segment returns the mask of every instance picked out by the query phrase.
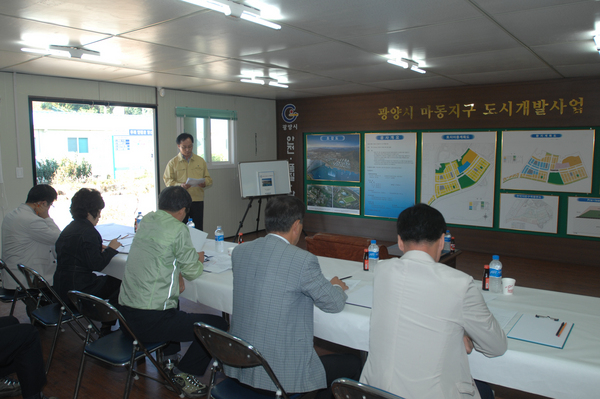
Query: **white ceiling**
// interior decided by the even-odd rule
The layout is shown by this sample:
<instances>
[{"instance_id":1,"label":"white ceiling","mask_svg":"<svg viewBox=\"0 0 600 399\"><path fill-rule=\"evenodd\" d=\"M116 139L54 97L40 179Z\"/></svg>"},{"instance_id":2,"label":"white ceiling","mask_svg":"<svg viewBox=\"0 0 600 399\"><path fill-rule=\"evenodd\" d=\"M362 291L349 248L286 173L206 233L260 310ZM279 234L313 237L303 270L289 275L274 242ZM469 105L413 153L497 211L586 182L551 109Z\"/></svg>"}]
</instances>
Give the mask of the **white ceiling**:
<instances>
[{"instance_id":1,"label":"white ceiling","mask_svg":"<svg viewBox=\"0 0 600 399\"><path fill-rule=\"evenodd\" d=\"M283 26L281 30L274 30L178 0L0 0L0 71L68 77L270 99L288 99L333 95L582 77L600 77L600 56L592 39L596 30L600 33L600 1L556 0L247 0L239 2L261 9L271 6L279 9L280 17L272 20ZM20 48L34 46L33 39L41 44L61 44L86 47L120 59L120 66L22 52ZM389 54L398 54L417 61L428 72L423 75L386 63ZM288 89L242 83L240 79L249 73L276 78L289 85Z\"/></svg>"}]
</instances>

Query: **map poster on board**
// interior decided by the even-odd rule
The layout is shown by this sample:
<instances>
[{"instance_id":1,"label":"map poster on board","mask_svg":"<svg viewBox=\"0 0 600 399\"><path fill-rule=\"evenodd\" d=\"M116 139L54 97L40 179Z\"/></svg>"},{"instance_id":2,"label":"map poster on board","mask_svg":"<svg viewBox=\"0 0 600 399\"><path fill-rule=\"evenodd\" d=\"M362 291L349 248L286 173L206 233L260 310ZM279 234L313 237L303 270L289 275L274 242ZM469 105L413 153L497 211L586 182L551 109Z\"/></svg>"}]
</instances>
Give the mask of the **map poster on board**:
<instances>
[{"instance_id":1,"label":"map poster on board","mask_svg":"<svg viewBox=\"0 0 600 399\"><path fill-rule=\"evenodd\" d=\"M356 215L360 215L360 187L337 186L323 185L307 185L307 210Z\"/></svg>"},{"instance_id":2,"label":"map poster on board","mask_svg":"<svg viewBox=\"0 0 600 399\"><path fill-rule=\"evenodd\" d=\"M364 160L364 216L388 217L396 219L401 211L415 204L416 158L416 133L365 133Z\"/></svg>"},{"instance_id":3,"label":"map poster on board","mask_svg":"<svg viewBox=\"0 0 600 399\"><path fill-rule=\"evenodd\" d=\"M514 194L502 193L500 197L500 216L499 227L503 229L521 230L528 231L550 233L557 233L559 196L555 196L520 194Z\"/></svg>"},{"instance_id":4,"label":"map poster on board","mask_svg":"<svg viewBox=\"0 0 600 399\"><path fill-rule=\"evenodd\" d=\"M306 134L306 169L307 181L327 181L360 182L360 177L361 164L360 157L360 133L355 133L351 134Z\"/></svg>"},{"instance_id":5,"label":"map poster on board","mask_svg":"<svg viewBox=\"0 0 600 399\"><path fill-rule=\"evenodd\" d=\"M447 223L486 227L493 227L496 139L496 132L482 131L480 132L454 132L422 133L422 145L421 202L428 204L437 209L442 213Z\"/></svg>"},{"instance_id":6,"label":"map poster on board","mask_svg":"<svg viewBox=\"0 0 600 399\"><path fill-rule=\"evenodd\" d=\"M504 131L502 140L501 189L517 190L591 193L594 144L594 129L580 130L524 131Z\"/></svg>"},{"instance_id":7,"label":"map poster on board","mask_svg":"<svg viewBox=\"0 0 600 399\"><path fill-rule=\"evenodd\" d=\"M600 237L600 198L580 197L568 197L568 204L567 234L594 237Z\"/></svg>"}]
</instances>

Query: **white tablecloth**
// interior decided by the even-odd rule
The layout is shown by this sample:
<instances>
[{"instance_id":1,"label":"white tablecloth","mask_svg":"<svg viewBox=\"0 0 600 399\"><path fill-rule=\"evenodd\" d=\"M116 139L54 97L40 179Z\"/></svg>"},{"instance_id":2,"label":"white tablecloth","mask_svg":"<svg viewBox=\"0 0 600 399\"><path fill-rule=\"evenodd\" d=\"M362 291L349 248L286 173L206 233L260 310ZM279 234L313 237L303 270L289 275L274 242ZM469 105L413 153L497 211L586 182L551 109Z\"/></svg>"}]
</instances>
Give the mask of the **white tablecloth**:
<instances>
[{"instance_id":1,"label":"white tablecloth","mask_svg":"<svg viewBox=\"0 0 600 399\"><path fill-rule=\"evenodd\" d=\"M553 398L592 398L600 396L600 298L590 297L532 289L517 286L513 296L498 295L488 303L490 307L526 313L543 314L574 322L574 327L563 350L520 341L508 339L509 349L505 355L490 359L474 351L469 357L473 378L504 386ZM370 308L347 305L340 314L327 314L315 308L315 337L363 351L368 351ZM205 273L193 282L186 282L186 289L182 296L224 312L232 314L232 274L230 270L219 274ZM323 273L328 279L334 276L344 277L351 275L353 279L361 279L355 290L372 283L372 273L363 272L361 263L323 257L318 257ZM127 254L118 254L103 272L122 279ZM204 249L207 254L214 254L214 241L208 240ZM504 328L507 332L516 321L516 317ZM237 244L225 242L226 248Z\"/></svg>"}]
</instances>

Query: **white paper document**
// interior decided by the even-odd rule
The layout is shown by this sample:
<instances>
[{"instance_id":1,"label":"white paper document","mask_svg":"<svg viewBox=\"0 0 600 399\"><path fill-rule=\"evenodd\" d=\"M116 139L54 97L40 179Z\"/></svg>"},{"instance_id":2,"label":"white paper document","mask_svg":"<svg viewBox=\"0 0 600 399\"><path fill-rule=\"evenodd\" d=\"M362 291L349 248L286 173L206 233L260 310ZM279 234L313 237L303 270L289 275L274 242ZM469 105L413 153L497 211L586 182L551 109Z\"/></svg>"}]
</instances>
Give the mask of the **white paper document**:
<instances>
[{"instance_id":1,"label":"white paper document","mask_svg":"<svg viewBox=\"0 0 600 399\"><path fill-rule=\"evenodd\" d=\"M188 178L186 181L186 184L193 186L198 186L205 183L205 179L204 178L196 179L192 178Z\"/></svg>"},{"instance_id":2,"label":"white paper document","mask_svg":"<svg viewBox=\"0 0 600 399\"><path fill-rule=\"evenodd\" d=\"M558 319L550 316L529 314L525 313L519 319L507 335L510 338L558 348L562 349L573 327L573 323Z\"/></svg>"},{"instance_id":3,"label":"white paper document","mask_svg":"<svg viewBox=\"0 0 600 399\"><path fill-rule=\"evenodd\" d=\"M129 253L130 248L133 241L134 233L134 228L130 226L121 225L113 223L104 224L95 226L97 231L99 232L102 237L103 241L103 245L107 245L112 239L118 238L119 244L120 242L122 246L117 249L121 253Z\"/></svg>"},{"instance_id":4,"label":"white paper document","mask_svg":"<svg viewBox=\"0 0 600 399\"><path fill-rule=\"evenodd\" d=\"M368 308L372 308L373 302L373 288L372 284L370 284L360 288L352 290L349 289L347 292L348 298L345 303L349 304Z\"/></svg>"},{"instance_id":5,"label":"white paper document","mask_svg":"<svg viewBox=\"0 0 600 399\"><path fill-rule=\"evenodd\" d=\"M197 252L201 252L202 251L208 235L209 234L201 230L199 230L193 227L188 226L193 245Z\"/></svg>"}]
</instances>

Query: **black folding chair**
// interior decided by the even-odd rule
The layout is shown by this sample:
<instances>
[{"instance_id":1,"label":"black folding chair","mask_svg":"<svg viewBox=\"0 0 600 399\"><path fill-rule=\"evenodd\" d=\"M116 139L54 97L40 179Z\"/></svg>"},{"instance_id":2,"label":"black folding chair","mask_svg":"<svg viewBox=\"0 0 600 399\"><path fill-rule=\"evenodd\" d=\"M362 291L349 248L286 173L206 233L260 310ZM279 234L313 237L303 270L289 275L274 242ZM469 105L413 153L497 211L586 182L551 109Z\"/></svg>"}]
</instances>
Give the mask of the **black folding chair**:
<instances>
[{"instance_id":1,"label":"black folding chair","mask_svg":"<svg viewBox=\"0 0 600 399\"><path fill-rule=\"evenodd\" d=\"M166 346L168 342L163 342L147 344L142 344L133 332L120 312L107 301L92 295L76 291L69 291L69 297L76 307L78 311L89 319L101 322L110 322L118 320L120 325L119 330L91 342L90 335L93 329L90 324L87 330L73 399L77 398L84 369L86 355L113 366L120 366L128 368L125 390L123 398L127 399L131 389L133 379L139 379L138 374L169 386L182 397L184 396L180 388L169 377L159 364L162 360L162 348ZM133 369L136 361L144 357L150 359L163 379L162 381ZM157 360L152 355L153 351L157 353Z\"/></svg>"},{"instance_id":2,"label":"black folding chair","mask_svg":"<svg viewBox=\"0 0 600 399\"><path fill-rule=\"evenodd\" d=\"M276 386L275 397L287 399L300 397L304 394L297 394L289 396L281 385L268 363L255 347L239 338L221 330L199 322L194 324L195 334L210 354L215 360L211 368L211 376L207 398L222 399L240 398L249 399L262 399L273 398L273 395L262 395L240 383L236 379L228 378L215 385L216 371L222 371L222 365L240 368L262 366Z\"/></svg>"},{"instance_id":3,"label":"black folding chair","mask_svg":"<svg viewBox=\"0 0 600 399\"><path fill-rule=\"evenodd\" d=\"M346 378L338 378L332 384L332 389L335 399L403 399L401 397L380 389Z\"/></svg>"},{"instance_id":4,"label":"black folding chair","mask_svg":"<svg viewBox=\"0 0 600 399\"><path fill-rule=\"evenodd\" d=\"M11 292L0 287L0 302L7 303L12 303L10 310L10 317L15 313L15 306L17 303L17 301L21 301L25 302L25 298L29 295L34 303L36 301L31 294L26 290L18 280L12 271L6 265L2 259L0 259L0 271L5 270L12 279L15 280L16 288Z\"/></svg>"},{"instance_id":5,"label":"black folding chair","mask_svg":"<svg viewBox=\"0 0 600 399\"><path fill-rule=\"evenodd\" d=\"M0 260L0 270L5 270L8 274L14 281L16 285L15 291L11 293L4 289L0 287L0 301L6 303L12 303L11 307L10 316L14 314L15 307L17 300L22 300L27 306L27 302L30 303L29 307L35 308L39 302L39 298L37 299L33 296L8 267L4 261Z\"/></svg>"},{"instance_id":6,"label":"black folding chair","mask_svg":"<svg viewBox=\"0 0 600 399\"><path fill-rule=\"evenodd\" d=\"M56 327L55 333L46 365L46 375L50 367L60 331L64 332L63 325L67 324L79 337L83 339L86 326L79 321L83 316L79 313L74 311L65 304L45 278L35 270L18 263L18 269L22 272L30 287L37 288L50 304L44 306L40 306L30 312L30 316L41 324L47 327ZM78 324L78 329L73 326Z\"/></svg>"}]
</instances>

